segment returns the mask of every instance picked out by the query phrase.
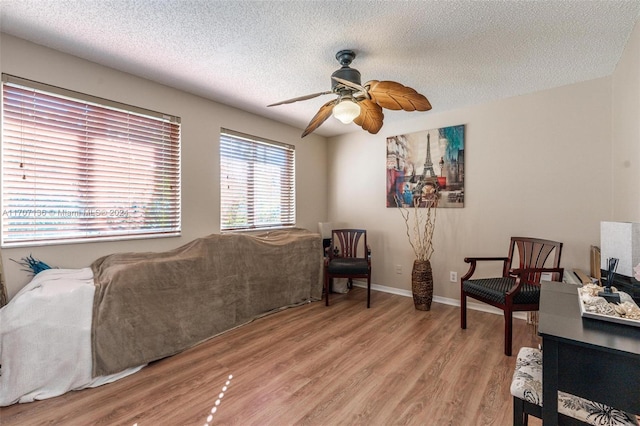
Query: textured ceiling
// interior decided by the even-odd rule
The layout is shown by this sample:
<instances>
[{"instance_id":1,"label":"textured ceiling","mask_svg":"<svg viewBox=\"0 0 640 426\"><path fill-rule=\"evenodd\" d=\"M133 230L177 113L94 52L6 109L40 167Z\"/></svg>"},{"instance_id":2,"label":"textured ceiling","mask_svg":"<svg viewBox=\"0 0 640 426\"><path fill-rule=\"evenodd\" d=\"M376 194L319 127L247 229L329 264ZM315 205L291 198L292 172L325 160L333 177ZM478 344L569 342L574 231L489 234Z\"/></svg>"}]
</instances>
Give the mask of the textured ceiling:
<instances>
[{"instance_id":1,"label":"textured ceiling","mask_svg":"<svg viewBox=\"0 0 640 426\"><path fill-rule=\"evenodd\" d=\"M353 49L358 54L352 66L361 72L363 82L373 79L398 81L427 96L433 106L432 112L401 112L385 110L385 123L438 112L610 75L617 64L640 11L640 0L582 1L254 1L164 0L0 0L0 30L18 37L303 129L322 104L331 99L332 94L292 104L266 108L270 103L330 89L330 74L339 67L334 54L341 49ZM359 130L355 124L344 125L330 118L315 133L330 136Z\"/></svg>"}]
</instances>

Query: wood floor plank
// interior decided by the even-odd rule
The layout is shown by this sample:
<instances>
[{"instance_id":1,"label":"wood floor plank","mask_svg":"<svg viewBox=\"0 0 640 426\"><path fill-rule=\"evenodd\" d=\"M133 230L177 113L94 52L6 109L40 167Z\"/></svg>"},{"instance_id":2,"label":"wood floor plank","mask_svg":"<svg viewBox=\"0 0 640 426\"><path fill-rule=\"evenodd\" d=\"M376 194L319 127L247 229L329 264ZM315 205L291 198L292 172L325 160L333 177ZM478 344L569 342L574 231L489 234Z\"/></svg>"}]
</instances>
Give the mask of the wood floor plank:
<instances>
[{"instance_id":1,"label":"wood floor plank","mask_svg":"<svg viewBox=\"0 0 640 426\"><path fill-rule=\"evenodd\" d=\"M316 302L272 314L220 335L182 353L153 363L134 375L98 388L72 392L46 400L0 408L1 426L54 424L59 425L238 425L242 426L261 425L511 425L512 404L509 388L516 358L503 356L503 317L469 310L467 331L459 329L459 308L435 303L429 312L416 311L410 298L373 291L371 309L366 309L366 290L356 288L347 294L331 294L331 306ZM514 320L514 354L520 346L537 346L538 341L524 321ZM530 419L530 425L541 425L536 419ZM228 379L228 390L221 392Z\"/></svg>"}]
</instances>

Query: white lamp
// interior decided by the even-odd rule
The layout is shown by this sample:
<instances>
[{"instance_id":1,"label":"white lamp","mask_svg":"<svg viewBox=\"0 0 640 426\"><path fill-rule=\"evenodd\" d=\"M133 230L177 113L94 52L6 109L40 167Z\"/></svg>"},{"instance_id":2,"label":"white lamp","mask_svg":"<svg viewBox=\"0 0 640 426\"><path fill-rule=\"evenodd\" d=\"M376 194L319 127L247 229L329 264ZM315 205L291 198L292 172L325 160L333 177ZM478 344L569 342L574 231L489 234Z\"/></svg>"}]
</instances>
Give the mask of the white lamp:
<instances>
[{"instance_id":1,"label":"white lamp","mask_svg":"<svg viewBox=\"0 0 640 426\"><path fill-rule=\"evenodd\" d=\"M333 113L334 117L341 121L342 123L347 124L351 123L355 118L359 116L360 112L360 106L353 101L351 97L343 97L337 105L333 109Z\"/></svg>"},{"instance_id":2,"label":"white lamp","mask_svg":"<svg viewBox=\"0 0 640 426\"><path fill-rule=\"evenodd\" d=\"M323 239L331 239L332 235L333 224L330 222L319 222L318 227L319 227L319 231Z\"/></svg>"},{"instance_id":3,"label":"white lamp","mask_svg":"<svg viewBox=\"0 0 640 426\"><path fill-rule=\"evenodd\" d=\"M610 269L607 262L609 258L617 258L619 261L616 272L620 275L630 277L634 276L634 267L640 263L640 223L626 222L601 222L601 269L606 270Z\"/></svg>"}]
</instances>

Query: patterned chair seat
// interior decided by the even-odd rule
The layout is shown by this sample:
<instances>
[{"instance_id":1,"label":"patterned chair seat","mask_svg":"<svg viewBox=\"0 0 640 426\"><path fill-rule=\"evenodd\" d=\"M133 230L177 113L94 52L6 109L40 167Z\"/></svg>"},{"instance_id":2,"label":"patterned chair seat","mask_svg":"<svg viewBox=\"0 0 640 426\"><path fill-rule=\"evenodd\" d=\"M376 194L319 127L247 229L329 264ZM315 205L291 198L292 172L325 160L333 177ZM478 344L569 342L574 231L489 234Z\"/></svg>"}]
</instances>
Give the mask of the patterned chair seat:
<instances>
[{"instance_id":1,"label":"patterned chair seat","mask_svg":"<svg viewBox=\"0 0 640 426\"><path fill-rule=\"evenodd\" d=\"M518 399L542 408L542 352L534 348L522 347L518 353L515 370L510 390L514 398L514 423L519 423L515 420L524 418L522 412L518 412L518 406L522 407ZM600 403L591 401L566 393L558 391L558 412L563 415L587 424L600 426L627 425L638 425L636 416L610 407ZM539 417L535 413L526 413Z\"/></svg>"},{"instance_id":2,"label":"patterned chair seat","mask_svg":"<svg viewBox=\"0 0 640 426\"><path fill-rule=\"evenodd\" d=\"M468 280L463 282L463 287L464 291L471 295L477 295L497 303L504 304L507 291L511 289L515 284L516 280L514 277L500 277L498 278L491 278ZM532 304L539 303L540 293L540 287L536 285L526 283L522 285L519 293L514 297L514 304Z\"/></svg>"}]
</instances>

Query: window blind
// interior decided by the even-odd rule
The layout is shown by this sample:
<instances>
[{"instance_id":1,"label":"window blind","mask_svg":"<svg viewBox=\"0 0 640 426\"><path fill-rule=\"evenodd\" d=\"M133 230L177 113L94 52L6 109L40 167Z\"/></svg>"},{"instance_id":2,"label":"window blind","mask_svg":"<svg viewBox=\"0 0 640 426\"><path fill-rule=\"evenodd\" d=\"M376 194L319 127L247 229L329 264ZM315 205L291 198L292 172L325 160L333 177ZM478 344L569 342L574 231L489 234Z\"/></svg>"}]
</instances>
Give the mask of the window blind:
<instances>
[{"instance_id":1,"label":"window blind","mask_svg":"<svg viewBox=\"0 0 640 426\"><path fill-rule=\"evenodd\" d=\"M5 246L30 245L105 239L140 238L154 236L180 235L180 118L165 115L3 74L2 106L2 242Z\"/></svg>"},{"instance_id":2,"label":"window blind","mask_svg":"<svg viewBox=\"0 0 640 426\"><path fill-rule=\"evenodd\" d=\"M295 222L295 186L294 164L295 150L293 146L231 131L222 128L220 140L221 225L221 230L258 229L293 226Z\"/></svg>"}]
</instances>

